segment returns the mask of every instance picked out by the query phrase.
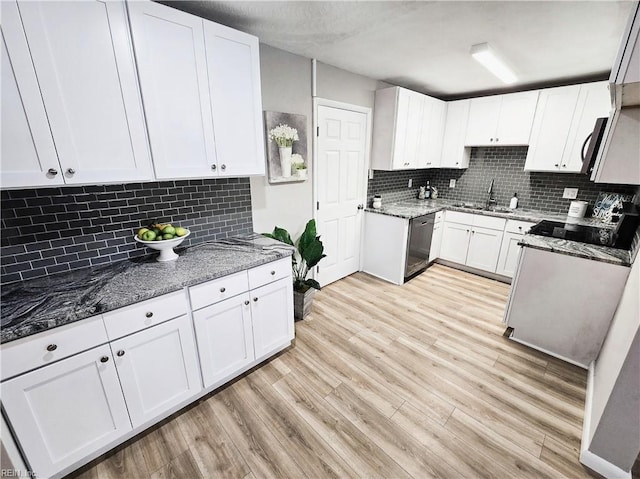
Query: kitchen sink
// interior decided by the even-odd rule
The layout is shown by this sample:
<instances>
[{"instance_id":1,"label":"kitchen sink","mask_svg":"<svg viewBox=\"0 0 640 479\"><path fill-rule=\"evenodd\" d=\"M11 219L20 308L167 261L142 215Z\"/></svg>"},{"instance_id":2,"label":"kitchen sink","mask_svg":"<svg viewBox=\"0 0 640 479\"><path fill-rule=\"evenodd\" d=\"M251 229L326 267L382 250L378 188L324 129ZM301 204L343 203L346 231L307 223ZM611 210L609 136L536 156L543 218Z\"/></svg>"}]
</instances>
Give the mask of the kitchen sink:
<instances>
[{"instance_id":1,"label":"kitchen sink","mask_svg":"<svg viewBox=\"0 0 640 479\"><path fill-rule=\"evenodd\" d=\"M513 210L507 207L499 206L491 206L487 207L486 205L475 204L471 203L455 203L451 206L467 209L486 211L498 212L503 213L511 213Z\"/></svg>"}]
</instances>

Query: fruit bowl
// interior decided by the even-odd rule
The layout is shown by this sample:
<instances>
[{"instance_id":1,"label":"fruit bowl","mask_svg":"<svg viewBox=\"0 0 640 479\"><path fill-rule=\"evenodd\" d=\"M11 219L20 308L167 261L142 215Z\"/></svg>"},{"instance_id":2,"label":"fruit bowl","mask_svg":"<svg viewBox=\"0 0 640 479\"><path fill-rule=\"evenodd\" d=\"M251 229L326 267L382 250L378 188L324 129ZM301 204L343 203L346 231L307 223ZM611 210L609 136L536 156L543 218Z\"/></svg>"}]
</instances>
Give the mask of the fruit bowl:
<instances>
[{"instance_id":1,"label":"fruit bowl","mask_svg":"<svg viewBox=\"0 0 640 479\"><path fill-rule=\"evenodd\" d=\"M160 255L155 260L162 262L177 260L178 256L173 250L173 248L179 245L190 235L190 231L188 229L187 232L184 236L166 240L152 241L147 241L140 239L136 234L134 237L135 241L149 247L149 248L160 251Z\"/></svg>"}]
</instances>

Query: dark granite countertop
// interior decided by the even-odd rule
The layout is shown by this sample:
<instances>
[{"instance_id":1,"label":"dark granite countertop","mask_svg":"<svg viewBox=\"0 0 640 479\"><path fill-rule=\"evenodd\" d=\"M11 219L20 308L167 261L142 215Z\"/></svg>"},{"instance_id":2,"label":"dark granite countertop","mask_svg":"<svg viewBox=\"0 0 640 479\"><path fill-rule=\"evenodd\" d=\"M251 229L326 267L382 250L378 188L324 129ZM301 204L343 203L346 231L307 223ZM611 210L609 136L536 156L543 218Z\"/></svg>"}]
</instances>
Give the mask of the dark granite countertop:
<instances>
[{"instance_id":1,"label":"dark granite countertop","mask_svg":"<svg viewBox=\"0 0 640 479\"><path fill-rule=\"evenodd\" d=\"M500 211L485 210L459 206L462 202L441 199L433 200L425 200L411 199L403 201L386 204L380 209L369 208L365 211L408 219L409 219L443 210L465 212L469 213L537 223L543 220L548 220L564 222L568 219L566 215L541 211L520 209ZM603 246L593 245L555 238L536 235L526 234L519 244L523 246L550 251L557 253L625 266L630 266L637 250L639 241L634 241L634 245L631 250L624 250ZM584 218L571 221L576 224L597 226L603 228L613 228L613 225L606 223L594 218Z\"/></svg>"},{"instance_id":2,"label":"dark granite countertop","mask_svg":"<svg viewBox=\"0 0 640 479\"><path fill-rule=\"evenodd\" d=\"M177 250L179 258L175 261L165 263L157 262L155 254L134 260L120 262L4 285L1 294L1 320L0 343L4 343L149 299L193 285L244 270L292 255L293 248L258 234L240 236L220 241L200 244Z\"/></svg>"}]
</instances>

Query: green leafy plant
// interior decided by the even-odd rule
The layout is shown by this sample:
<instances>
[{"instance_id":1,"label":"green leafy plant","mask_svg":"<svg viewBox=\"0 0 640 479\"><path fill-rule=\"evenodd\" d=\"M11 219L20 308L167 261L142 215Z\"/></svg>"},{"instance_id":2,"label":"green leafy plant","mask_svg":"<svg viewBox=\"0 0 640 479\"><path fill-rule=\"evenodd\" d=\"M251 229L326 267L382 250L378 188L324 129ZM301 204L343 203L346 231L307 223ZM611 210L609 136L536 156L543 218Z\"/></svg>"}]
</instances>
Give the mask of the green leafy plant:
<instances>
[{"instance_id":1,"label":"green leafy plant","mask_svg":"<svg viewBox=\"0 0 640 479\"><path fill-rule=\"evenodd\" d=\"M304 231L296 243L293 242L289 233L286 229L282 228L276 226L272 233L264 233L263 235L290 245L295 247L296 251L292 256L293 286L295 291L303 293L310 288L320 289L320 285L316 280L306 278L311 269L319 263L321 259L325 257L324 248L319 236L316 233L316 227L315 220L312 219L307 223Z\"/></svg>"}]
</instances>

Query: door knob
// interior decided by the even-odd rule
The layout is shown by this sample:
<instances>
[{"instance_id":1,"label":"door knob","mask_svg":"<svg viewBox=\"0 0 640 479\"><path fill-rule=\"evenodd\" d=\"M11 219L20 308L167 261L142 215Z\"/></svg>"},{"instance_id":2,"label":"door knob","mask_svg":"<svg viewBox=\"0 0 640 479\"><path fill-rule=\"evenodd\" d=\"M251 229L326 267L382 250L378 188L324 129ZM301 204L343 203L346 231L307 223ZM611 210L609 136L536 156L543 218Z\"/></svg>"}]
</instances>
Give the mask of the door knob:
<instances>
[{"instance_id":1,"label":"door knob","mask_svg":"<svg viewBox=\"0 0 640 479\"><path fill-rule=\"evenodd\" d=\"M358 210L362 210L364 208L363 204L359 204L357 207Z\"/></svg>"}]
</instances>

